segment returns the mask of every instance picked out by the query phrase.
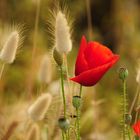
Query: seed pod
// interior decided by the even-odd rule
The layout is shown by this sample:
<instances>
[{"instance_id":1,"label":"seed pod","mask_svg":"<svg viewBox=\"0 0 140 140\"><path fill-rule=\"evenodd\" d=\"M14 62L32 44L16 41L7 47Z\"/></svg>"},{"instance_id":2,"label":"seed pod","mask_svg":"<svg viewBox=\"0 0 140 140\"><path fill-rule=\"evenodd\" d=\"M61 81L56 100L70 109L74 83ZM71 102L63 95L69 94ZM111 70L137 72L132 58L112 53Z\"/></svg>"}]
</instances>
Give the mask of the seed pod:
<instances>
[{"instance_id":1,"label":"seed pod","mask_svg":"<svg viewBox=\"0 0 140 140\"><path fill-rule=\"evenodd\" d=\"M55 32L55 41L56 45L55 43L56 48L59 53L66 53L70 52L72 48L72 44L70 32L70 28L66 19L65 15L60 11L59 11L56 16Z\"/></svg>"},{"instance_id":2,"label":"seed pod","mask_svg":"<svg viewBox=\"0 0 140 140\"><path fill-rule=\"evenodd\" d=\"M125 124L129 124L128 125L131 123L132 119L132 118L131 114L125 114Z\"/></svg>"},{"instance_id":3,"label":"seed pod","mask_svg":"<svg viewBox=\"0 0 140 140\"><path fill-rule=\"evenodd\" d=\"M72 101L73 105L76 109L80 108L81 104L81 97L79 96L73 96L73 100Z\"/></svg>"},{"instance_id":4,"label":"seed pod","mask_svg":"<svg viewBox=\"0 0 140 140\"><path fill-rule=\"evenodd\" d=\"M64 118L60 118L58 121L58 124L61 129L65 132L69 129L70 125L70 123L68 119Z\"/></svg>"},{"instance_id":5,"label":"seed pod","mask_svg":"<svg viewBox=\"0 0 140 140\"><path fill-rule=\"evenodd\" d=\"M128 70L126 68L122 67L119 69L119 77L121 80L125 80L127 78L128 74Z\"/></svg>"},{"instance_id":6,"label":"seed pod","mask_svg":"<svg viewBox=\"0 0 140 140\"><path fill-rule=\"evenodd\" d=\"M55 49L57 48L54 48L53 53L53 57L58 66L62 66L63 62L63 60L62 55Z\"/></svg>"},{"instance_id":7,"label":"seed pod","mask_svg":"<svg viewBox=\"0 0 140 140\"><path fill-rule=\"evenodd\" d=\"M49 94L43 94L39 97L38 98L29 108L27 112L28 112L28 114L33 120L38 121L44 119L46 113L50 105L52 100L52 96Z\"/></svg>"},{"instance_id":8,"label":"seed pod","mask_svg":"<svg viewBox=\"0 0 140 140\"><path fill-rule=\"evenodd\" d=\"M4 61L6 63L12 63L15 59L16 54L19 43L19 33L16 31L15 31L11 33L7 39L7 40L4 45L0 53L0 59Z\"/></svg>"}]
</instances>

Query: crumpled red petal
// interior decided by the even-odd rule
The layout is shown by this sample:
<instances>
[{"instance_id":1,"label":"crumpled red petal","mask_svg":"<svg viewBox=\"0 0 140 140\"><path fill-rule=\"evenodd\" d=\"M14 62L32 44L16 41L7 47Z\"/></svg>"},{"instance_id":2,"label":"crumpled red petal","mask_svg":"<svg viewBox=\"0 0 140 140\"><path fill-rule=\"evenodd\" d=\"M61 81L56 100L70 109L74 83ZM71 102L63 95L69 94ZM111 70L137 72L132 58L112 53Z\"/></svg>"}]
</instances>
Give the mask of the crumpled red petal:
<instances>
[{"instance_id":1,"label":"crumpled red petal","mask_svg":"<svg viewBox=\"0 0 140 140\"><path fill-rule=\"evenodd\" d=\"M96 84L103 76L107 71L108 69L112 67L112 65L116 63L118 61L119 57L118 55L114 55L112 58L112 60L107 63L96 68L94 68L90 70L88 70L82 73L81 74L70 79L71 80L80 84L84 86L92 86Z\"/></svg>"},{"instance_id":2,"label":"crumpled red petal","mask_svg":"<svg viewBox=\"0 0 140 140\"><path fill-rule=\"evenodd\" d=\"M105 46L97 42L89 42L87 47L86 48L84 52L86 61L87 61L89 68L90 69L95 68L99 66L109 62L112 58L114 54L113 54L111 50Z\"/></svg>"},{"instance_id":3,"label":"crumpled red petal","mask_svg":"<svg viewBox=\"0 0 140 140\"><path fill-rule=\"evenodd\" d=\"M87 46L87 42L85 36L83 36L81 40L81 42L78 54L75 67L75 75L78 75L84 71L88 70L88 66L87 62L85 58L84 51Z\"/></svg>"},{"instance_id":4,"label":"crumpled red petal","mask_svg":"<svg viewBox=\"0 0 140 140\"><path fill-rule=\"evenodd\" d=\"M135 131L136 135L140 136L140 119L137 123L132 126L133 130Z\"/></svg>"}]
</instances>

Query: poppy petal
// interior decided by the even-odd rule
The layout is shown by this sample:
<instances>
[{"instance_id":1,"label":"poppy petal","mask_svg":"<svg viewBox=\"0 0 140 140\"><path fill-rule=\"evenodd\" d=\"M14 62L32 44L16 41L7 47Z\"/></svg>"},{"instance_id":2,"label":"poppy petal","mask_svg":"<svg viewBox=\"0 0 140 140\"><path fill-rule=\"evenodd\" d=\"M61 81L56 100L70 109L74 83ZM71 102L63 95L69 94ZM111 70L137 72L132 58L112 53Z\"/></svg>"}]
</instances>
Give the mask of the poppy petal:
<instances>
[{"instance_id":1,"label":"poppy petal","mask_svg":"<svg viewBox=\"0 0 140 140\"><path fill-rule=\"evenodd\" d=\"M119 57L118 55L115 55L113 56L111 61L103 65L96 68L94 68L90 70L88 70L82 73L81 74L70 79L71 80L80 84L84 86L92 86L96 84L103 76L107 71L108 69L112 67L112 65L116 63L118 61Z\"/></svg>"},{"instance_id":2,"label":"poppy petal","mask_svg":"<svg viewBox=\"0 0 140 140\"><path fill-rule=\"evenodd\" d=\"M85 58L84 51L87 46L87 42L85 36L83 36L81 40L80 48L78 54L76 62L75 71L75 75L78 75L84 71L88 70L88 66L87 62Z\"/></svg>"},{"instance_id":3,"label":"poppy petal","mask_svg":"<svg viewBox=\"0 0 140 140\"><path fill-rule=\"evenodd\" d=\"M140 120L132 126L133 129L136 134L136 135L140 136Z\"/></svg>"},{"instance_id":4,"label":"poppy petal","mask_svg":"<svg viewBox=\"0 0 140 140\"><path fill-rule=\"evenodd\" d=\"M97 42L89 42L88 45L88 47L86 48L84 52L86 60L87 60L89 68L92 69L90 68L95 68L102 65L107 63L108 62L112 59L113 54L111 50L105 46Z\"/></svg>"}]
</instances>

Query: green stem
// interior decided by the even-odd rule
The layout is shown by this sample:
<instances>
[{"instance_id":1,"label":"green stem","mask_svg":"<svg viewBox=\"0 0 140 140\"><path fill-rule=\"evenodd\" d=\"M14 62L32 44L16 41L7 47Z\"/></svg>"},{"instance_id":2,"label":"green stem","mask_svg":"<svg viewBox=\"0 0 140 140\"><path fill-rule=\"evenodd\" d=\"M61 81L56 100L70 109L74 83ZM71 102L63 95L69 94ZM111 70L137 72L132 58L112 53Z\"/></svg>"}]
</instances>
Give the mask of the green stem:
<instances>
[{"instance_id":1,"label":"green stem","mask_svg":"<svg viewBox=\"0 0 140 140\"><path fill-rule=\"evenodd\" d=\"M77 118L76 122L77 126L76 124L77 128L77 140L80 140L80 122L81 112L81 108L77 108L76 111ZM80 90L79 95L81 98L82 90L82 85L80 85Z\"/></svg>"},{"instance_id":2,"label":"green stem","mask_svg":"<svg viewBox=\"0 0 140 140\"><path fill-rule=\"evenodd\" d=\"M65 140L65 135L63 131L62 132L62 139Z\"/></svg>"},{"instance_id":3,"label":"green stem","mask_svg":"<svg viewBox=\"0 0 140 140\"><path fill-rule=\"evenodd\" d=\"M66 118L66 101L65 97L64 84L63 74L63 70L61 66L60 69L61 73L60 71L61 75L61 82L62 96L63 100L64 114L64 118Z\"/></svg>"},{"instance_id":4,"label":"green stem","mask_svg":"<svg viewBox=\"0 0 140 140\"><path fill-rule=\"evenodd\" d=\"M77 140L80 140L80 109L76 109L77 121Z\"/></svg>"},{"instance_id":5,"label":"green stem","mask_svg":"<svg viewBox=\"0 0 140 140\"><path fill-rule=\"evenodd\" d=\"M129 140L131 140L131 136L130 127L131 126L127 125L128 136Z\"/></svg>"},{"instance_id":6,"label":"green stem","mask_svg":"<svg viewBox=\"0 0 140 140\"><path fill-rule=\"evenodd\" d=\"M79 95L81 98L82 90L82 85L80 85L80 91Z\"/></svg>"},{"instance_id":7,"label":"green stem","mask_svg":"<svg viewBox=\"0 0 140 140\"><path fill-rule=\"evenodd\" d=\"M127 112L127 102L126 89L126 82L124 79L123 84L123 140L127 139L126 138L126 128L125 119L125 115Z\"/></svg>"}]
</instances>

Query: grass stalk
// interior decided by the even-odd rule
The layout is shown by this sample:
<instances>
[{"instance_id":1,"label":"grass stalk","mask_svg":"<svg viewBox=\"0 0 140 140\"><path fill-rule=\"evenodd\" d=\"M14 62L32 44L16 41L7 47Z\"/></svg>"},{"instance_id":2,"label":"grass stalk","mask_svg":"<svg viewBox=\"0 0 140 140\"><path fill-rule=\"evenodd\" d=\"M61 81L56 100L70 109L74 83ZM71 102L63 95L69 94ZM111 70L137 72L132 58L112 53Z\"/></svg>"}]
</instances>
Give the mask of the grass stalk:
<instances>
[{"instance_id":1,"label":"grass stalk","mask_svg":"<svg viewBox=\"0 0 140 140\"><path fill-rule=\"evenodd\" d=\"M3 63L0 71L0 79L2 79L3 71L4 73L5 63Z\"/></svg>"}]
</instances>

